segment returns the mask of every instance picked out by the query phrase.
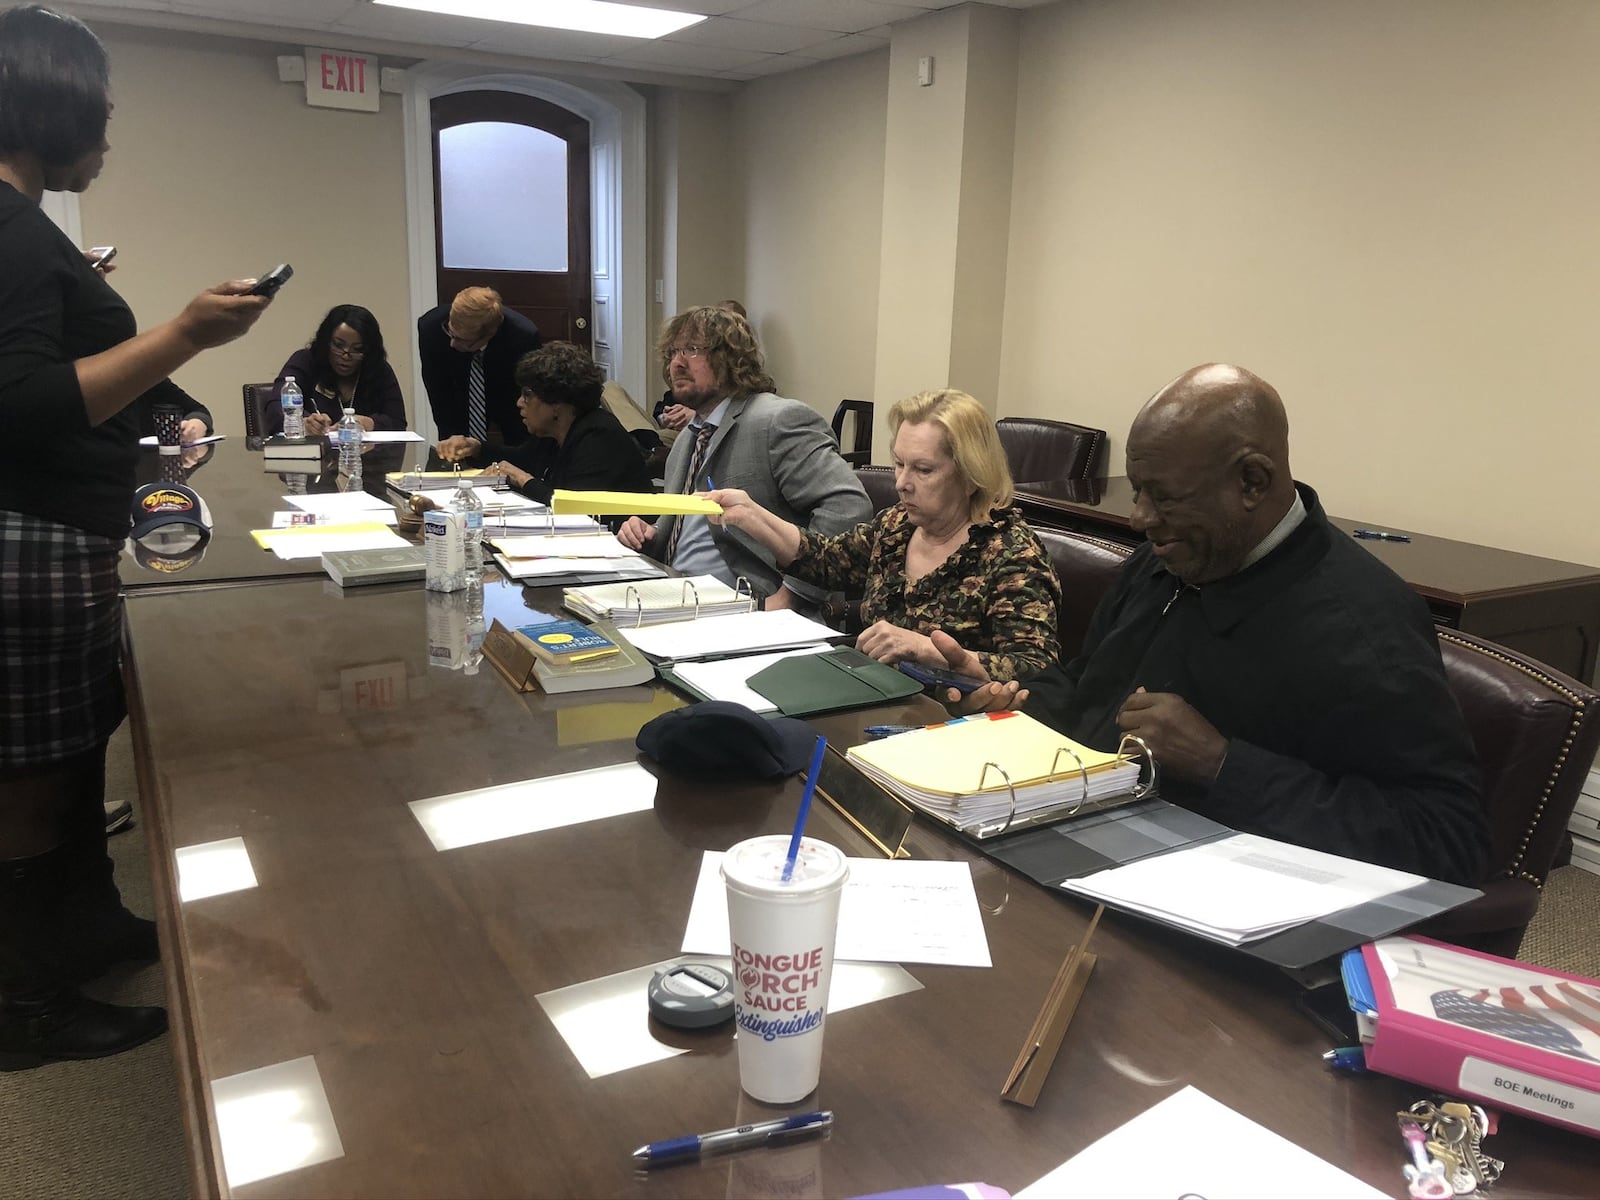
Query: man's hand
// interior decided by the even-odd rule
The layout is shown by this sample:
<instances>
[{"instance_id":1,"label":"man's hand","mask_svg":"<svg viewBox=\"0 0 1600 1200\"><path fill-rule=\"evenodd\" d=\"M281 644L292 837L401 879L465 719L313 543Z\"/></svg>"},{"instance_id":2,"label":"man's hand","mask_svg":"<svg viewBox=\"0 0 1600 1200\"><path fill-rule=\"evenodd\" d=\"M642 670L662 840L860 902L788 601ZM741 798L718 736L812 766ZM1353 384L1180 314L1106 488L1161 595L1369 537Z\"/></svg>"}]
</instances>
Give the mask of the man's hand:
<instances>
[{"instance_id":1,"label":"man's hand","mask_svg":"<svg viewBox=\"0 0 1600 1200\"><path fill-rule=\"evenodd\" d=\"M1123 731L1141 737L1150 748L1163 771L1186 781L1209 785L1216 778L1226 756L1227 739L1179 695L1172 693L1150 693L1141 687L1125 701L1117 716L1117 723Z\"/></svg>"},{"instance_id":2,"label":"man's hand","mask_svg":"<svg viewBox=\"0 0 1600 1200\"><path fill-rule=\"evenodd\" d=\"M478 439L463 435L455 435L440 442L437 448L438 456L445 461L453 463L470 459L478 453L482 445Z\"/></svg>"},{"instance_id":3,"label":"man's hand","mask_svg":"<svg viewBox=\"0 0 1600 1200\"><path fill-rule=\"evenodd\" d=\"M334 427L333 419L327 414L319 412L305 413L303 420L306 437L319 437L328 434Z\"/></svg>"},{"instance_id":4,"label":"man's hand","mask_svg":"<svg viewBox=\"0 0 1600 1200\"><path fill-rule=\"evenodd\" d=\"M375 420L369 416L357 415L356 419L364 431L370 432L375 430Z\"/></svg>"},{"instance_id":5,"label":"man's hand","mask_svg":"<svg viewBox=\"0 0 1600 1200\"><path fill-rule=\"evenodd\" d=\"M617 539L629 549L635 551L642 551L644 547L655 535L655 526L638 516L630 516L617 532Z\"/></svg>"},{"instance_id":6,"label":"man's hand","mask_svg":"<svg viewBox=\"0 0 1600 1200\"><path fill-rule=\"evenodd\" d=\"M686 405L678 404L672 404L663 409L659 422L663 428L674 430L682 430L690 424L694 414L694 410Z\"/></svg>"},{"instance_id":7,"label":"man's hand","mask_svg":"<svg viewBox=\"0 0 1600 1200\"><path fill-rule=\"evenodd\" d=\"M954 688L947 689L944 697L936 697L951 711L960 715L1020 708L1029 695L1016 680L1004 683L990 682L964 696ZM930 636L931 643L941 656L945 667L961 674L979 678L989 678L977 654L966 649L941 630L934 630Z\"/></svg>"},{"instance_id":8,"label":"man's hand","mask_svg":"<svg viewBox=\"0 0 1600 1200\"><path fill-rule=\"evenodd\" d=\"M204 421L198 418L191 417L183 420L180 425L180 443L192 443L210 435Z\"/></svg>"},{"instance_id":9,"label":"man's hand","mask_svg":"<svg viewBox=\"0 0 1600 1200\"><path fill-rule=\"evenodd\" d=\"M880 619L862 632L855 642L856 649L876 661L892 665L904 659L939 667L946 666L946 660L928 636L895 625Z\"/></svg>"}]
</instances>

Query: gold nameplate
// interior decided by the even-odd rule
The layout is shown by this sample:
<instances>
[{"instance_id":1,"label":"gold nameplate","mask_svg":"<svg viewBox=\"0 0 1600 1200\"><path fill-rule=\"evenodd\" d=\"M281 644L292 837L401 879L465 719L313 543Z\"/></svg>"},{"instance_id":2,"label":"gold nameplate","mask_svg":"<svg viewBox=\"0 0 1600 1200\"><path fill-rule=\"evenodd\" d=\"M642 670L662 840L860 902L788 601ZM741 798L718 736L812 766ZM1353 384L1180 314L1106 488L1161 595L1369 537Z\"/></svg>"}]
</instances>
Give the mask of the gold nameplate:
<instances>
[{"instance_id":1,"label":"gold nameplate","mask_svg":"<svg viewBox=\"0 0 1600 1200\"><path fill-rule=\"evenodd\" d=\"M836 809L885 856L892 859L910 857L902 844L913 821L913 810L856 769L833 746L829 744L819 773L816 793Z\"/></svg>"}]
</instances>

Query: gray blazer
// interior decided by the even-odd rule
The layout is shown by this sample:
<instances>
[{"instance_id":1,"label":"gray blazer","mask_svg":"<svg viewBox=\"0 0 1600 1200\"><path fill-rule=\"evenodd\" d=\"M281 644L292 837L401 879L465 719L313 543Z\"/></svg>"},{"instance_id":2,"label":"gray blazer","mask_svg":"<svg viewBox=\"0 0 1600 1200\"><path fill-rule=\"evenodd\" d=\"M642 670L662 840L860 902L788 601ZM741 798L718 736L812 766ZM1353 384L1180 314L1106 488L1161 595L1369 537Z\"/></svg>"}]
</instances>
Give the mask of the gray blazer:
<instances>
[{"instance_id":1,"label":"gray blazer","mask_svg":"<svg viewBox=\"0 0 1600 1200\"><path fill-rule=\"evenodd\" d=\"M836 534L872 518L872 510L864 489L842 456L827 424L809 405L770 393L731 399L723 421L711 438L703 474L711 476L718 488L741 488L765 508L800 527L821 534ZM713 524L712 538L732 571L749 579L757 590L769 596L784 582L770 552L740 531ZM665 492L682 493L695 439L684 435L674 442L665 467ZM678 517L661 516L644 551L656 559L664 559L673 526ZM816 588L790 580L790 585L802 595L816 596Z\"/></svg>"}]
</instances>

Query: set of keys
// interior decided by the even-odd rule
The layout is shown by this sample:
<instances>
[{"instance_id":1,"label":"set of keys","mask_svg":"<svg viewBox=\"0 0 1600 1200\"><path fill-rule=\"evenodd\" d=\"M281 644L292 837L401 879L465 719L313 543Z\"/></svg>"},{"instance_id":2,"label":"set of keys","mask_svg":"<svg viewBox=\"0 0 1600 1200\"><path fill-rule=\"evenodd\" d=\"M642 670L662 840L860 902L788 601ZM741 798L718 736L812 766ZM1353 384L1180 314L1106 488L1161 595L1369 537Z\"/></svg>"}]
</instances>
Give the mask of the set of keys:
<instances>
[{"instance_id":1,"label":"set of keys","mask_svg":"<svg viewBox=\"0 0 1600 1200\"><path fill-rule=\"evenodd\" d=\"M1481 1152L1481 1140L1493 1132L1489 1115L1483 1108L1462 1103L1421 1100L1397 1115L1401 1131L1412 1151L1414 1161L1404 1169L1412 1197L1422 1200L1442 1200L1451 1195L1466 1196L1497 1181L1503 1172L1504 1163Z\"/></svg>"}]
</instances>

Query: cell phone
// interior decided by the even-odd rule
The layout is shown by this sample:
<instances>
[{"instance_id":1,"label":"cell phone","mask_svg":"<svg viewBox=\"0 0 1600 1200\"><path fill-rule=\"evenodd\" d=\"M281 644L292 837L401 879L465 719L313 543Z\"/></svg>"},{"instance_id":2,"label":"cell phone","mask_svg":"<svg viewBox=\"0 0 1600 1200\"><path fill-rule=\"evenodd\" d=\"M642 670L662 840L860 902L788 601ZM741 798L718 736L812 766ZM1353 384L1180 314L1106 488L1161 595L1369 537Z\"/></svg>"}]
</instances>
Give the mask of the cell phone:
<instances>
[{"instance_id":1,"label":"cell phone","mask_svg":"<svg viewBox=\"0 0 1600 1200\"><path fill-rule=\"evenodd\" d=\"M258 278L247 294L273 297L293 275L293 267L287 263L282 263Z\"/></svg>"},{"instance_id":2,"label":"cell phone","mask_svg":"<svg viewBox=\"0 0 1600 1200\"><path fill-rule=\"evenodd\" d=\"M92 247L89 251L90 264L93 269L99 270L106 266L117 254L117 247L113 245Z\"/></svg>"},{"instance_id":3,"label":"cell phone","mask_svg":"<svg viewBox=\"0 0 1600 1200\"><path fill-rule=\"evenodd\" d=\"M962 674L943 668L931 667L911 661L902 661L897 664L900 671L921 683L926 688L936 689L935 694L941 696L944 689L953 688L963 695L969 694L990 681L986 679Z\"/></svg>"}]
</instances>

